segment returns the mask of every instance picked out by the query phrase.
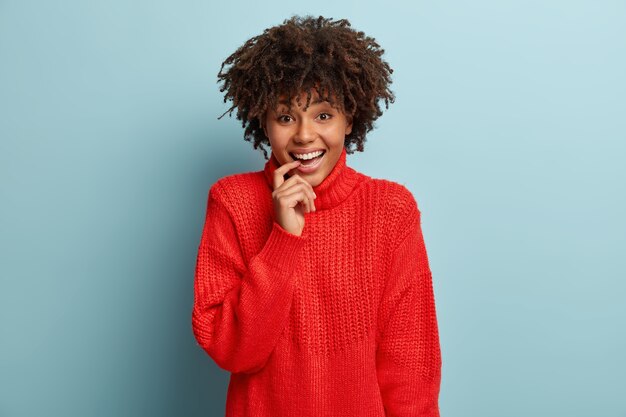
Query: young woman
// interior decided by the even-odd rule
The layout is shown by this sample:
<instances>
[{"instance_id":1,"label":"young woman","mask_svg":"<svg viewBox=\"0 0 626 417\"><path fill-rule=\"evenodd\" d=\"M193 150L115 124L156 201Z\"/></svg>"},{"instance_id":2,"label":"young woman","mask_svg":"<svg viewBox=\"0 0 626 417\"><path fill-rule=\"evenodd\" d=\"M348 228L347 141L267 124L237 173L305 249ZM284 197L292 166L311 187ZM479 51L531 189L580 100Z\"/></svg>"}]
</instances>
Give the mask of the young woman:
<instances>
[{"instance_id":1,"label":"young woman","mask_svg":"<svg viewBox=\"0 0 626 417\"><path fill-rule=\"evenodd\" d=\"M254 148L270 145L272 154L262 171L233 174L217 180L210 188L196 265L192 327L197 342L220 367L231 372L225 416L336 416L439 416L438 400L441 376L441 358L431 272L421 230L420 211L410 190L390 180L372 178L349 167L345 161L352 145L363 152L366 133L382 113L377 101L395 101L390 89L392 68L380 57L383 53L374 39L352 29L348 21L295 16L247 41L223 63L218 77L224 82L225 100L232 99L247 140L254 142Z\"/></svg>"}]
</instances>

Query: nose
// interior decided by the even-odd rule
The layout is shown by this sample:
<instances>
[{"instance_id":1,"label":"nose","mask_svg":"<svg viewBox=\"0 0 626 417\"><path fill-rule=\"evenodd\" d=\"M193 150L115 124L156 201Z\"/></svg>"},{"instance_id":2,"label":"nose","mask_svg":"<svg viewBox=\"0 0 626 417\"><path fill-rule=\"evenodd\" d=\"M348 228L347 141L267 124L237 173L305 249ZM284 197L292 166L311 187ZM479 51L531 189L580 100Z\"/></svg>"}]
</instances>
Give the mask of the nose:
<instances>
[{"instance_id":1,"label":"nose","mask_svg":"<svg viewBox=\"0 0 626 417\"><path fill-rule=\"evenodd\" d=\"M316 133L314 123L306 118L302 118L300 122L295 136L294 141L298 143L306 143L314 141L316 137Z\"/></svg>"}]
</instances>

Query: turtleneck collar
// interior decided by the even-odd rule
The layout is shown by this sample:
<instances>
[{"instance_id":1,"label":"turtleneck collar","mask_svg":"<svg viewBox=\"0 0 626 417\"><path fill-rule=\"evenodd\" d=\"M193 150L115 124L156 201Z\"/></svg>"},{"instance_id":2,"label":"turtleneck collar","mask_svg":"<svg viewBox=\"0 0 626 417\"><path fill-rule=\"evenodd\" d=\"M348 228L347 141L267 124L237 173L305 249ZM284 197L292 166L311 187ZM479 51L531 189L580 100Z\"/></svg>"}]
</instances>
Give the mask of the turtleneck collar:
<instances>
[{"instance_id":1,"label":"turtleneck collar","mask_svg":"<svg viewBox=\"0 0 626 417\"><path fill-rule=\"evenodd\" d=\"M312 188L317 196L315 200L315 206L318 211L332 208L341 203L352 191L359 181L359 173L347 165L346 160L347 152L344 146L339 159L331 171L323 181L318 185ZM266 179L271 189L273 189L273 176L274 172L280 165L272 152L270 159L265 163L264 170Z\"/></svg>"}]
</instances>

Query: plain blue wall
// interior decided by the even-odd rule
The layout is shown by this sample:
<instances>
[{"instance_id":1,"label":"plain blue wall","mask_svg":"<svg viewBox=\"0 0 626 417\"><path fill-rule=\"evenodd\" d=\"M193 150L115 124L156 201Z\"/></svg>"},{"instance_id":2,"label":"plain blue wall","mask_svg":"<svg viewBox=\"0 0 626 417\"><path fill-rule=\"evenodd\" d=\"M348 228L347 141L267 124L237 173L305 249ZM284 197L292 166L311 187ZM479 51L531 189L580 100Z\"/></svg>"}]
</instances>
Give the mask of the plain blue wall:
<instances>
[{"instance_id":1,"label":"plain blue wall","mask_svg":"<svg viewBox=\"0 0 626 417\"><path fill-rule=\"evenodd\" d=\"M262 169L264 158L243 139L243 130L234 117L216 120L226 109L215 80L221 62L244 41L297 12L345 19L380 42L392 67L396 100L369 135L365 153L348 156L348 164L369 175L405 183L419 202L434 280L444 364L441 397L442 417L626 416L626 265L623 254L626 247L626 167L626 4L622 1L521 1L480 0L472 2L264 2L142 1L60 2L1 0L0 13L0 416L223 416L228 376L195 344L190 325L195 260L209 186L225 174Z\"/></svg>"}]
</instances>

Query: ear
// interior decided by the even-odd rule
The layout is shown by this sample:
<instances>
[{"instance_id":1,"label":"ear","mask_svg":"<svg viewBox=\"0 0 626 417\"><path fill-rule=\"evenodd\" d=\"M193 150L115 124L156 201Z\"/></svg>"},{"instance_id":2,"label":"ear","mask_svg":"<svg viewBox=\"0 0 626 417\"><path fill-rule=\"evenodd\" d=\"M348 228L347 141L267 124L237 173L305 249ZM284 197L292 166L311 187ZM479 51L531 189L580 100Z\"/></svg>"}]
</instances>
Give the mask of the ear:
<instances>
[{"instance_id":1,"label":"ear","mask_svg":"<svg viewBox=\"0 0 626 417\"><path fill-rule=\"evenodd\" d=\"M352 129L353 122L351 117L347 122L346 129L346 135L349 135L351 133Z\"/></svg>"}]
</instances>

